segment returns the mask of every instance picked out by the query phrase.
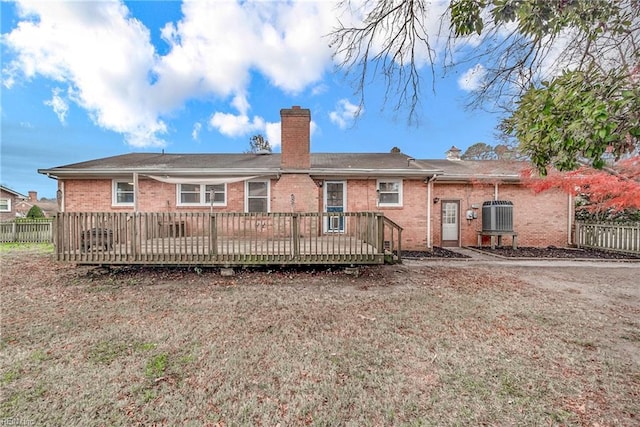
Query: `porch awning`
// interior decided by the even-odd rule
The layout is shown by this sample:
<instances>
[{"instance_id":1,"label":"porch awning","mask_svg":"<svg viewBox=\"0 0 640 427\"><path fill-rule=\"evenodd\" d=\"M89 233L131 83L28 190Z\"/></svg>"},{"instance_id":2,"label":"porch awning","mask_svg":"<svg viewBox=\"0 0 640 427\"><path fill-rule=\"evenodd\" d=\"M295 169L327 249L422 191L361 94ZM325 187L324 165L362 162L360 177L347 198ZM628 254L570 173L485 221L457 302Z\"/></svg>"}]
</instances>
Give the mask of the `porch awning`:
<instances>
[{"instance_id":1,"label":"porch awning","mask_svg":"<svg viewBox=\"0 0 640 427\"><path fill-rule=\"evenodd\" d=\"M200 184L211 185L232 183L244 181L258 178L258 176L225 177L186 177L170 176L166 175L162 176L152 175L142 175L144 176L161 182L173 184Z\"/></svg>"}]
</instances>

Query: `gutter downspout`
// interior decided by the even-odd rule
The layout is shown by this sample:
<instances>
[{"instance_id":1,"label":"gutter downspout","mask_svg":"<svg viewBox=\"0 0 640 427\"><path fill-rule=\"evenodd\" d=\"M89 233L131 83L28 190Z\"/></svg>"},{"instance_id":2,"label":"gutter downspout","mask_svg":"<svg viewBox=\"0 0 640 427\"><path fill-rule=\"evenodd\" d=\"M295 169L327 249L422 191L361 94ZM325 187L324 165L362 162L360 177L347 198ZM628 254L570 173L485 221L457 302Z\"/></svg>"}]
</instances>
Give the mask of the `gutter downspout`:
<instances>
[{"instance_id":1,"label":"gutter downspout","mask_svg":"<svg viewBox=\"0 0 640 427\"><path fill-rule=\"evenodd\" d=\"M432 193L433 183L438 176L434 174L431 178L429 178L427 182L428 186L427 191L427 250L433 250L432 241L432 233L431 229L432 215Z\"/></svg>"},{"instance_id":2,"label":"gutter downspout","mask_svg":"<svg viewBox=\"0 0 640 427\"><path fill-rule=\"evenodd\" d=\"M498 193L498 184L496 181L494 184L494 200L497 201L499 196Z\"/></svg>"},{"instance_id":3,"label":"gutter downspout","mask_svg":"<svg viewBox=\"0 0 640 427\"><path fill-rule=\"evenodd\" d=\"M65 181L63 180L59 182L59 190L58 188L59 196L57 199L58 203L60 212L65 212Z\"/></svg>"},{"instance_id":4,"label":"gutter downspout","mask_svg":"<svg viewBox=\"0 0 640 427\"><path fill-rule=\"evenodd\" d=\"M138 173L134 171L133 176L134 197L134 213L138 213L138 202L139 198L138 183Z\"/></svg>"}]
</instances>

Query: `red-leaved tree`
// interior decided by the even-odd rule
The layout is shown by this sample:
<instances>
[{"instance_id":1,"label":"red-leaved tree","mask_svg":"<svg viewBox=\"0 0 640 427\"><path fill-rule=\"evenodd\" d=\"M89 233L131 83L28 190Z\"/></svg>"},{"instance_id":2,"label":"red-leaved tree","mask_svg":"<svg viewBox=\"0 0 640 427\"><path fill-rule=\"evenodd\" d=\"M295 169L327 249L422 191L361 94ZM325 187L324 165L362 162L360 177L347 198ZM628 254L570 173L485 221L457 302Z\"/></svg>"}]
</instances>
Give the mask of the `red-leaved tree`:
<instances>
[{"instance_id":1,"label":"red-leaved tree","mask_svg":"<svg viewBox=\"0 0 640 427\"><path fill-rule=\"evenodd\" d=\"M606 212L617 213L629 210L640 210L640 154L636 156L616 162L613 166L599 170L587 166L583 166L576 170L566 172L550 171L546 177L540 177L531 169L524 171L523 176L526 183L536 192L540 192L555 188L560 189L575 196L582 196L587 204L578 207L594 214Z\"/></svg>"}]
</instances>

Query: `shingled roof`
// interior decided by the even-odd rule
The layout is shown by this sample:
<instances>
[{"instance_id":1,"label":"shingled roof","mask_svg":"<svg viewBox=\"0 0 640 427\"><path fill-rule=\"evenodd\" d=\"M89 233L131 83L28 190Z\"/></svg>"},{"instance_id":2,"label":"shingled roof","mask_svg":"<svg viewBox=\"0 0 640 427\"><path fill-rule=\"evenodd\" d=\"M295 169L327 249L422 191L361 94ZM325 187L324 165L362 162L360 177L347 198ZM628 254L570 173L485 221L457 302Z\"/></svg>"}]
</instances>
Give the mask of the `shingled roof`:
<instances>
[{"instance_id":1,"label":"shingled roof","mask_svg":"<svg viewBox=\"0 0 640 427\"><path fill-rule=\"evenodd\" d=\"M280 166L281 155L277 153L271 154L203 154L131 153L39 170L38 172L55 178L64 177L114 176L134 173L191 176L211 176L276 175L283 173ZM403 153L312 153L309 173L313 176L365 176L386 175L426 177L437 175L439 181L467 181L475 179L498 179L515 181L519 180L521 172L529 164L521 161L495 160L483 160L479 161L436 159L415 159Z\"/></svg>"},{"instance_id":2,"label":"shingled roof","mask_svg":"<svg viewBox=\"0 0 640 427\"><path fill-rule=\"evenodd\" d=\"M277 174L281 172L281 154L256 154L252 153L236 154L182 154L148 153L132 153L39 170L40 173L56 177L109 175L130 173L202 175ZM413 158L401 153L312 153L309 174L314 175L355 175L359 174L392 173L399 175L431 175L438 172L416 162Z\"/></svg>"},{"instance_id":3,"label":"shingled roof","mask_svg":"<svg viewBox=\"0 0 640 427\"><path fill-rule=\"evenodd\" d=\"M438 179L440 181L492 180L499 179L505 181L519 181L523 170L529 166L528 162L513 160L458 160L436 159L422 159L417 161L421 165L427 169L434 169L439 170Z\"/></svg>"}]
</instances>

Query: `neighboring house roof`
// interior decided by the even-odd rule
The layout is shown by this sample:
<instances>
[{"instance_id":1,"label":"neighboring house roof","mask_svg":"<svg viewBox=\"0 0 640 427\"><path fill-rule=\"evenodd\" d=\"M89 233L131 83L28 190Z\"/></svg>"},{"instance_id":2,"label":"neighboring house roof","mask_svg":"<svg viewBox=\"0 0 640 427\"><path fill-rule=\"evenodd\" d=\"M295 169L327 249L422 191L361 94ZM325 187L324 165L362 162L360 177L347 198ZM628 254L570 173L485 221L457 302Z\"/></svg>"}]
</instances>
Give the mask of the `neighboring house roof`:
<instances>
[{"instance_id":1,"label":"neighboring house roof","mask_svg":"<svg viewBox=\"0 0 640 427\"><path fill-rule=\"evenodd\" d=\"M58 211L58 206L57 201L46 199L48 200L41 199L37 201L31 201L27 199L25 200L21 200L16 203L15 208L16 212L21 214L26 215L31 208L36 205L41 209L46 216L51 216L55 215Z\"/></svg>"},{"instance_id":2,"label":"neighboring house roof","mask_svg":"<svg viewBox=\"0 0 640 427\"><path fill-rule=\"evenodd\" d=\"M204 175L229 176L278 174L282 172L280 154L178 154L132 153L46 169L41 169L37 172L55 177L111 176L136 172L142 174L169 174L193 176ZM315 176L326 175L330 176L345 175L349 176L377 174L407 176L428 176L439 172L417 164L413 158L401 153L312 153L310 173Z\"/></svg>"},{"instance_id":3,"label":"neighboring house roof","mask_svg":"<svg viewBox=\"0 0 640 427\"><path fill-rule=\"evenodd\" d=\"M9 193L13 195L18 198L25 199L28 197L20 193L5 186L0 185L0 190L5 191L3 192Z\"/></svg>"}]
</instances>

